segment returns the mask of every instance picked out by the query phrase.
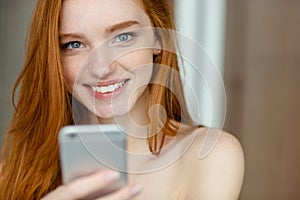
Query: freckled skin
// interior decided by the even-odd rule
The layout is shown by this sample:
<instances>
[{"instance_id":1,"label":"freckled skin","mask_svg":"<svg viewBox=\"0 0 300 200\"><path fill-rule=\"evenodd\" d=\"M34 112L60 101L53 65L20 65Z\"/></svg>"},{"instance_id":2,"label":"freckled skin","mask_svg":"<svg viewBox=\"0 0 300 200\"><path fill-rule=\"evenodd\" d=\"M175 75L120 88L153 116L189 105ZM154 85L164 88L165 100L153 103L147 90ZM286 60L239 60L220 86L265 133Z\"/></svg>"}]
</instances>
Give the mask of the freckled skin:
<instances>
[{"instance_id":1,"label":"freckled skin","mask_svg":"<svg viewBox=\"0 0 300 200\"><path fill-rule=\"evenodd\" d=\"M73 34L79 35L79 37L65 37L59 42L68 47L62 50L62 59L65 75L72 92L73 96L89 109L91 113L101 118L112 118L123 114L132 109L146 88L152 74L152 68L154 48L159 46L159 42L155 40L153 32L149 27L151 26L150 20L138 4L131 0L117 1L119 0L103 1L84 1L80 0L70 1L66 0L63 4L62 15L62 21L60 29L60 35ZM130 79L122 89L122 94L108 100L95 99L90 93L87 86L92 85L97 82L106 81ZM112 26L129 21L135 21L135 24L126 26L119 30L112 32L107 32ZM120 35L128 32L134 32L133 36Z\"/></svg>"}]
</instances>

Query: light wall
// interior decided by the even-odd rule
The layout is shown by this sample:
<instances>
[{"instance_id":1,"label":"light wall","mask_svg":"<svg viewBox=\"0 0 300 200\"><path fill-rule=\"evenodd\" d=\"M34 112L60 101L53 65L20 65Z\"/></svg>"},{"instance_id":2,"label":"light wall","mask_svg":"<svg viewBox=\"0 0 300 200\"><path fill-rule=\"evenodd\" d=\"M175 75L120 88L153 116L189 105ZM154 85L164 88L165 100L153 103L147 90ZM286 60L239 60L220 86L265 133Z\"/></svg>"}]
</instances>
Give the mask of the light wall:
<instances>
[{"instance_id":1,"label":"light wall","mask_svg":"<svg viewBox=\"0 0 300 200\"><path fill-rule=\"evenodd\" d=\"M226 111L226 105L225 92L223 84L224 58L224 47L226 15L226 0L175 0L175 19L176 19L179 32L192 41L200 48L190 48L194 45L188 45L188 48L181 47L182 53L185 54L187 50L189 52L187 56L193 61L187 59L183 62L185 74L197 96L197 104L200 115L195 117L198 122L207 126L222 128ZM190 101L193 95L186 94L188 104L192 113L195 107ZM186 47L188 42L186 39L182 45ZM195 66L190 66L191 62ZM191 114L195 116L196 114Z\"/></svg>"}]
</instances>

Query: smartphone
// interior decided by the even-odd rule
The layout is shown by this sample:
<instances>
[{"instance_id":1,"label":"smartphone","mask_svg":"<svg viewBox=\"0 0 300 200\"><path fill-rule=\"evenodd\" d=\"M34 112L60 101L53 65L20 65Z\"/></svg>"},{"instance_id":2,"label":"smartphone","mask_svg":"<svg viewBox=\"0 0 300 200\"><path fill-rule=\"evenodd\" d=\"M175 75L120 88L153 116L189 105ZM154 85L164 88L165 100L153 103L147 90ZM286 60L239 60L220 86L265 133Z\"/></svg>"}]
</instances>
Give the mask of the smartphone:
<instances>
[{"instance_id":1,"label":"smartphone","mask_svg":"<svg viewBox=\"0 0 300 200\"><path fill-rule=\"evenodd\" d=\"M116 190L127 182L127 176L126 171L127 167L126 144L126 135L122 128L118 125L74 125L70 126L66 126L61 129L59 133L60 162L61 166L63 185L79 177L93 173L104 168L108 168L119 171L121 174L120 180L105 190L101 191L101 195L107 194Z\"/></svg>"}]
</instances>

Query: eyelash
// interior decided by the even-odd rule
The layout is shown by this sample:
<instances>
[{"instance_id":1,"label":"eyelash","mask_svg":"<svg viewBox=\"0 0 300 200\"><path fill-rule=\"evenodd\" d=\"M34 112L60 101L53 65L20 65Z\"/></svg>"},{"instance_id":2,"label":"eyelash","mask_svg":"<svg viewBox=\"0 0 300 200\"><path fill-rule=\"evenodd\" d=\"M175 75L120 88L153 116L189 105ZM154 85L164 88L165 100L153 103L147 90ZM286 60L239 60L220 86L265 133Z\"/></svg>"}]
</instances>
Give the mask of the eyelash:
<instances>
[{"instance_id":1,"label":"eyelash","mask_svg":"<svg viewBox=\"0 0 300 200\"><path fill-rule=\"evenodd\" d=\"M125 44L133 40L133 39L136 35L135 33L129 32L125 32L127 33L122 33L114 37L114 38L112 42L113 45ZM60 45L62 50L73 50L78 49L83 47L83 44L81 42L77 41L72 41L64 43L63 43ZM79 47L74 48L70 46L77 43L78 45L79 43ZM127 38L128 39L124 40L119 39L123 36L126 36Z\"/></svg>"},{"instance_id":2,"label":"eyelash","mask_svg":"<svg viewBox=\"0 0 300 200\"><path fill-rule=\"evenodd\" d=\"M129 42L133 40L133 39L136 35L135 33L129 32L125 32L127 33L122 33L116 36L114 40L113 39L112 44L128 43ZM127 39L124 41L123 41L119 39L123 36L127 36Z\"/></svg>"},{"instance_id":3,"label":"eyelash","mask_svg":"<svg viewBox=\"0 0 300 200\"><path fill-rule=\"evenodd\" d=\"M77 41L72 41L65 43L61 44L61 48L64 50L72 50L77 49L82 47L83 45L81 42ZM73 47L69 47L73 44L77 44L75 43L79 44L79 47L75 48Z\"/></svg>"}]
</instances>

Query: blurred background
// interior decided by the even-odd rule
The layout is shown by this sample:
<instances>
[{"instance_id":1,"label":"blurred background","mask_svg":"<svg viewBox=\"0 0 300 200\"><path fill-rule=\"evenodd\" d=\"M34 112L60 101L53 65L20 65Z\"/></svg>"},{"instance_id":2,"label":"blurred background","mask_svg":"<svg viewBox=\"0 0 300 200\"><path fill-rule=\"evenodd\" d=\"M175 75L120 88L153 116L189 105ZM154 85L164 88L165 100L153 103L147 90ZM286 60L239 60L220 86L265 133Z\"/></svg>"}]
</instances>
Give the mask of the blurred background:
<instances>
[{"instance_id":1,"label":"blurred background","mask_svg":"<svg viewBox=\"0 0 300 200\"><path fill-rule=\"evenodd\" d=\"M223 78L227 97L227 110L224 125L219 122L213 122L209 125L223 128L227 131L233 133L240 141L244 149L246 161L245 180L240 198L242 200L295 200L300 199L300 99L300 1L295 0L175 0L170 0L174 8L179 30L204 47L218 69ZM31 14L35 1L31 0L0 0L0 59L2 63L0 69L0 135L1 141L10 121L13 109L11 105L11 91L15 80L22 67L24 59L24 43ZM203 97L203 107L210 102L209 98ZM207 124L206 118L202 123Z\"/></svg>"}]
</instances>

